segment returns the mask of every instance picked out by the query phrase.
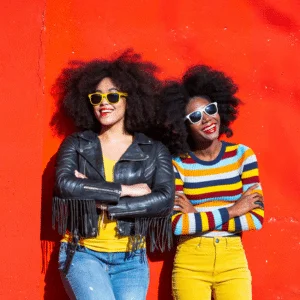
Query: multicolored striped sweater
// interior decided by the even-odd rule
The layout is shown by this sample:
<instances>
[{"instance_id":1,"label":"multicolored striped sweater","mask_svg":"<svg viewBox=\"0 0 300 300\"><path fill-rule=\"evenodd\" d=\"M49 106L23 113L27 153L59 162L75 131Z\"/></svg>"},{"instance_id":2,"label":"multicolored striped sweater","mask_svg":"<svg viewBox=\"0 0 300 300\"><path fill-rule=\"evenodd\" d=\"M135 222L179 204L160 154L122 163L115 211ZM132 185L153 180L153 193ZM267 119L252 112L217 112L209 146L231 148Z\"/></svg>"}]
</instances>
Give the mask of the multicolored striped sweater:
<instances>
[{"instance_id":1,"label":"multicolored striped sweater","mask_svg":"<svg viewBox=\"0 0 300 300\"><path fill-rule=\"evenodd\" d=\"M173 159L173 163L176 177L175 182L177 192L183 192L197 210L197 213L190 213L174 212L172 219L173 234L178 235L223 236L235 235L243 231L261 229L264 217L264 212L262 208L257 208L241 216L230 219L228 214L227 207L232 206L250 186L259 182L259 178L257 160L253 151L247 146L240 144L232 144L222 141L222 148L217 158L212 161L202 161L191 152L185 157L177 157ZM263 193L259 184L259 188L255 192Z\"/></svg>"}]
</instances>

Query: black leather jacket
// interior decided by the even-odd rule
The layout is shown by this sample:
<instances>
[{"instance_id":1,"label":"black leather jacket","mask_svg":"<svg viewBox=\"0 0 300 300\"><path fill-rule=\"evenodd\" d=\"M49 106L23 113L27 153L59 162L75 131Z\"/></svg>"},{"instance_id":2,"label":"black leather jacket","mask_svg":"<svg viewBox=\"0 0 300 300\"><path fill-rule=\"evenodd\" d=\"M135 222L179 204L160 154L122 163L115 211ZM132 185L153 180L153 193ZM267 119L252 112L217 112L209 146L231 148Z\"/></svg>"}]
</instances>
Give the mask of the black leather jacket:
<instances>
[{"instance_id":1,"label":"black leather jacket","mask_svg":"<svg viewBox=\"0 0 300 300\"><path fill-rule=\"evenodd\" d=\"M117 227L120 235L135 235L148 234L147 230L143 232L137 228L145 227L150 231L154 219L158 221L157 225L169 230L161 220L168 220L173 208L174 194L174 176L170 154L167 149L162 143L155 141L140 133L135 134L134 141L115 165L114 172L114 182L107 182L105 178L101 147L97 134L91 131L86 131L73 134L64 140L58 152L56 171L55 199L53 207L53 218L63 223L61 234L70 226L70 220L74 220L78 214L82 218L80 222L73 222L72 232L83 219L85 230L81 231L81 236L97 236L97 218L95 219L96 206L98 202L107 204L109 217L117 220ZM138 183L147 183L151 189L151 193L147 195L138 197L120 197L121 191L121 184L130 185ZM74 174L75 169L84 174L88 179L77 179Z\"/></svg>"}]
</instances>

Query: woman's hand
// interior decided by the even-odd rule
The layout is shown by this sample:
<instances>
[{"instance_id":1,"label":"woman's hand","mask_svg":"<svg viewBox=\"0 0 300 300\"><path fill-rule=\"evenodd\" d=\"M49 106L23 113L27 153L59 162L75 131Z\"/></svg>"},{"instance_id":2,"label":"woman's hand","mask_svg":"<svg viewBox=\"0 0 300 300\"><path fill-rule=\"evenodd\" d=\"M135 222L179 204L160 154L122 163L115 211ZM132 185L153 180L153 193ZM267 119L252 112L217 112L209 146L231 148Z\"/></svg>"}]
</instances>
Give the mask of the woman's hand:
<instances>
[{"instance_id":1,"label":"woman's hand","mask_svg":"<svg viewBox=\"0 0 300 300\"><path fill-rule=\"evenodd\" d=\"M175 203L174 210L176 211L180 211L184 213L193 213L197 212L197 211L186 196L182 193L176 192L175 195Z\"/></svg>"},{"instance_id":2,"label":"woman's hand","mask_svg":"<svg viewBox=\"0 0 300 300\"><path fill-rule=\"evenodd\" d=\"M85 176L85 175L81 173L76 170L75 169L74 174L77 178L86 179L88 178Z\"/></svg>"},{"instance_id":3,"label":"woman's hand","mask_svg":"<svg viewBox=\"0 0 300 300\"><path fill-rule=\"evenodd\" d=\"M121 185L122 190L121 191L121 197L122 197L126 196L133 197L143 196L151 193L151 190L148 185L144 183L139 183L141 184L127 185Z\"/></svg>"},{"instance_id":4,"label":"woman's hand","mask_svg":"<svg viewBox=\"0 0 300 300\"><path fill-rule=\"evenodd\" d=\"M259 184L255 184L249 188L233 206L228 208L229 217L232 218L237 217L243 215L252 210L259 207L263 208L263 199L262 195L258 193L253 191L258 188Z\"/></svg>"}]
</instances>

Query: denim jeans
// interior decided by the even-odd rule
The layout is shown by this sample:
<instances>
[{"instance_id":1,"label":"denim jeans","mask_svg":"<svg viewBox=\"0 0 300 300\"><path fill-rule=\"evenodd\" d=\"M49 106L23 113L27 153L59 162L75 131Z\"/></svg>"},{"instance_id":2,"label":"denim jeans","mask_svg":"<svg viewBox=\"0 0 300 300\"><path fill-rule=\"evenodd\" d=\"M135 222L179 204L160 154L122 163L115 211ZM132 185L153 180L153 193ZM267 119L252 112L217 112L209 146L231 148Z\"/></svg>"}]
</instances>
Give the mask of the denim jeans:
<instances>
[{"instance_id":1,"label":"denim jeans","mask_svg":"<svg viewBox=\"0 0 300 300\"><path fill-rule=\"evenodd\" d=\"M173 275L172 273L173 294L174 300L188 300L195 299L210 300L213 292L215 300L252 300L251 274L249 270L245 252L240 237L216 237L212 238L206 237L180 237L174 262Z\"/></svg>"},{"instance_id":2,"label":"denim jeans","mask_svg":"<svg viewBox=\"0 0 300 300\"><path fill-rule=\"evenodd\" d=\"M62 271L66 258L67 243L61 243L59 255L59 268L62 280L70 299L87 300L145 300L149 283L149 271L147 258L145 249L141 249L131 253L125 252L97 252L82 246L78 246L74 255L69 271L66 276Z\"/></svg>"}]
</instances>

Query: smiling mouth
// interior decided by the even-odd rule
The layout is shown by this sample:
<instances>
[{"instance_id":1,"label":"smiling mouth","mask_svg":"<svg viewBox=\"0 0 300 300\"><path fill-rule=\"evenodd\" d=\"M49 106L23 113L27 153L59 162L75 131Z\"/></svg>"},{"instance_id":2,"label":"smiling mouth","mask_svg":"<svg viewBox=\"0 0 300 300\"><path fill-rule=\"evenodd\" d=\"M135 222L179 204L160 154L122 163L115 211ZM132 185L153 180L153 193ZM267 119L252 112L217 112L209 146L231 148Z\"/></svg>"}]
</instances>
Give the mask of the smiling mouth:
<instances>
[{"instance_id":1,"label":"smiling mouth","mask_svg":"<svg viewBox=\"0 0 300 300\"><path fill-rule=\"evenodd\" d=\"M216 124L212 124L202 129L202 131L206 134L211 134L216 132L217 128Z\"/></svg>"},{"instance_id":2,"label":"smiling mouth","mask_svg":"<svg viewBox=\"0 0 300 300\"><path fill-rule=\"evenodd\" d=\"M100 112L100 116L102 117L106 117L107 116L115 110L111 109L101 109Z\"/></svg>"}]
</instances>

